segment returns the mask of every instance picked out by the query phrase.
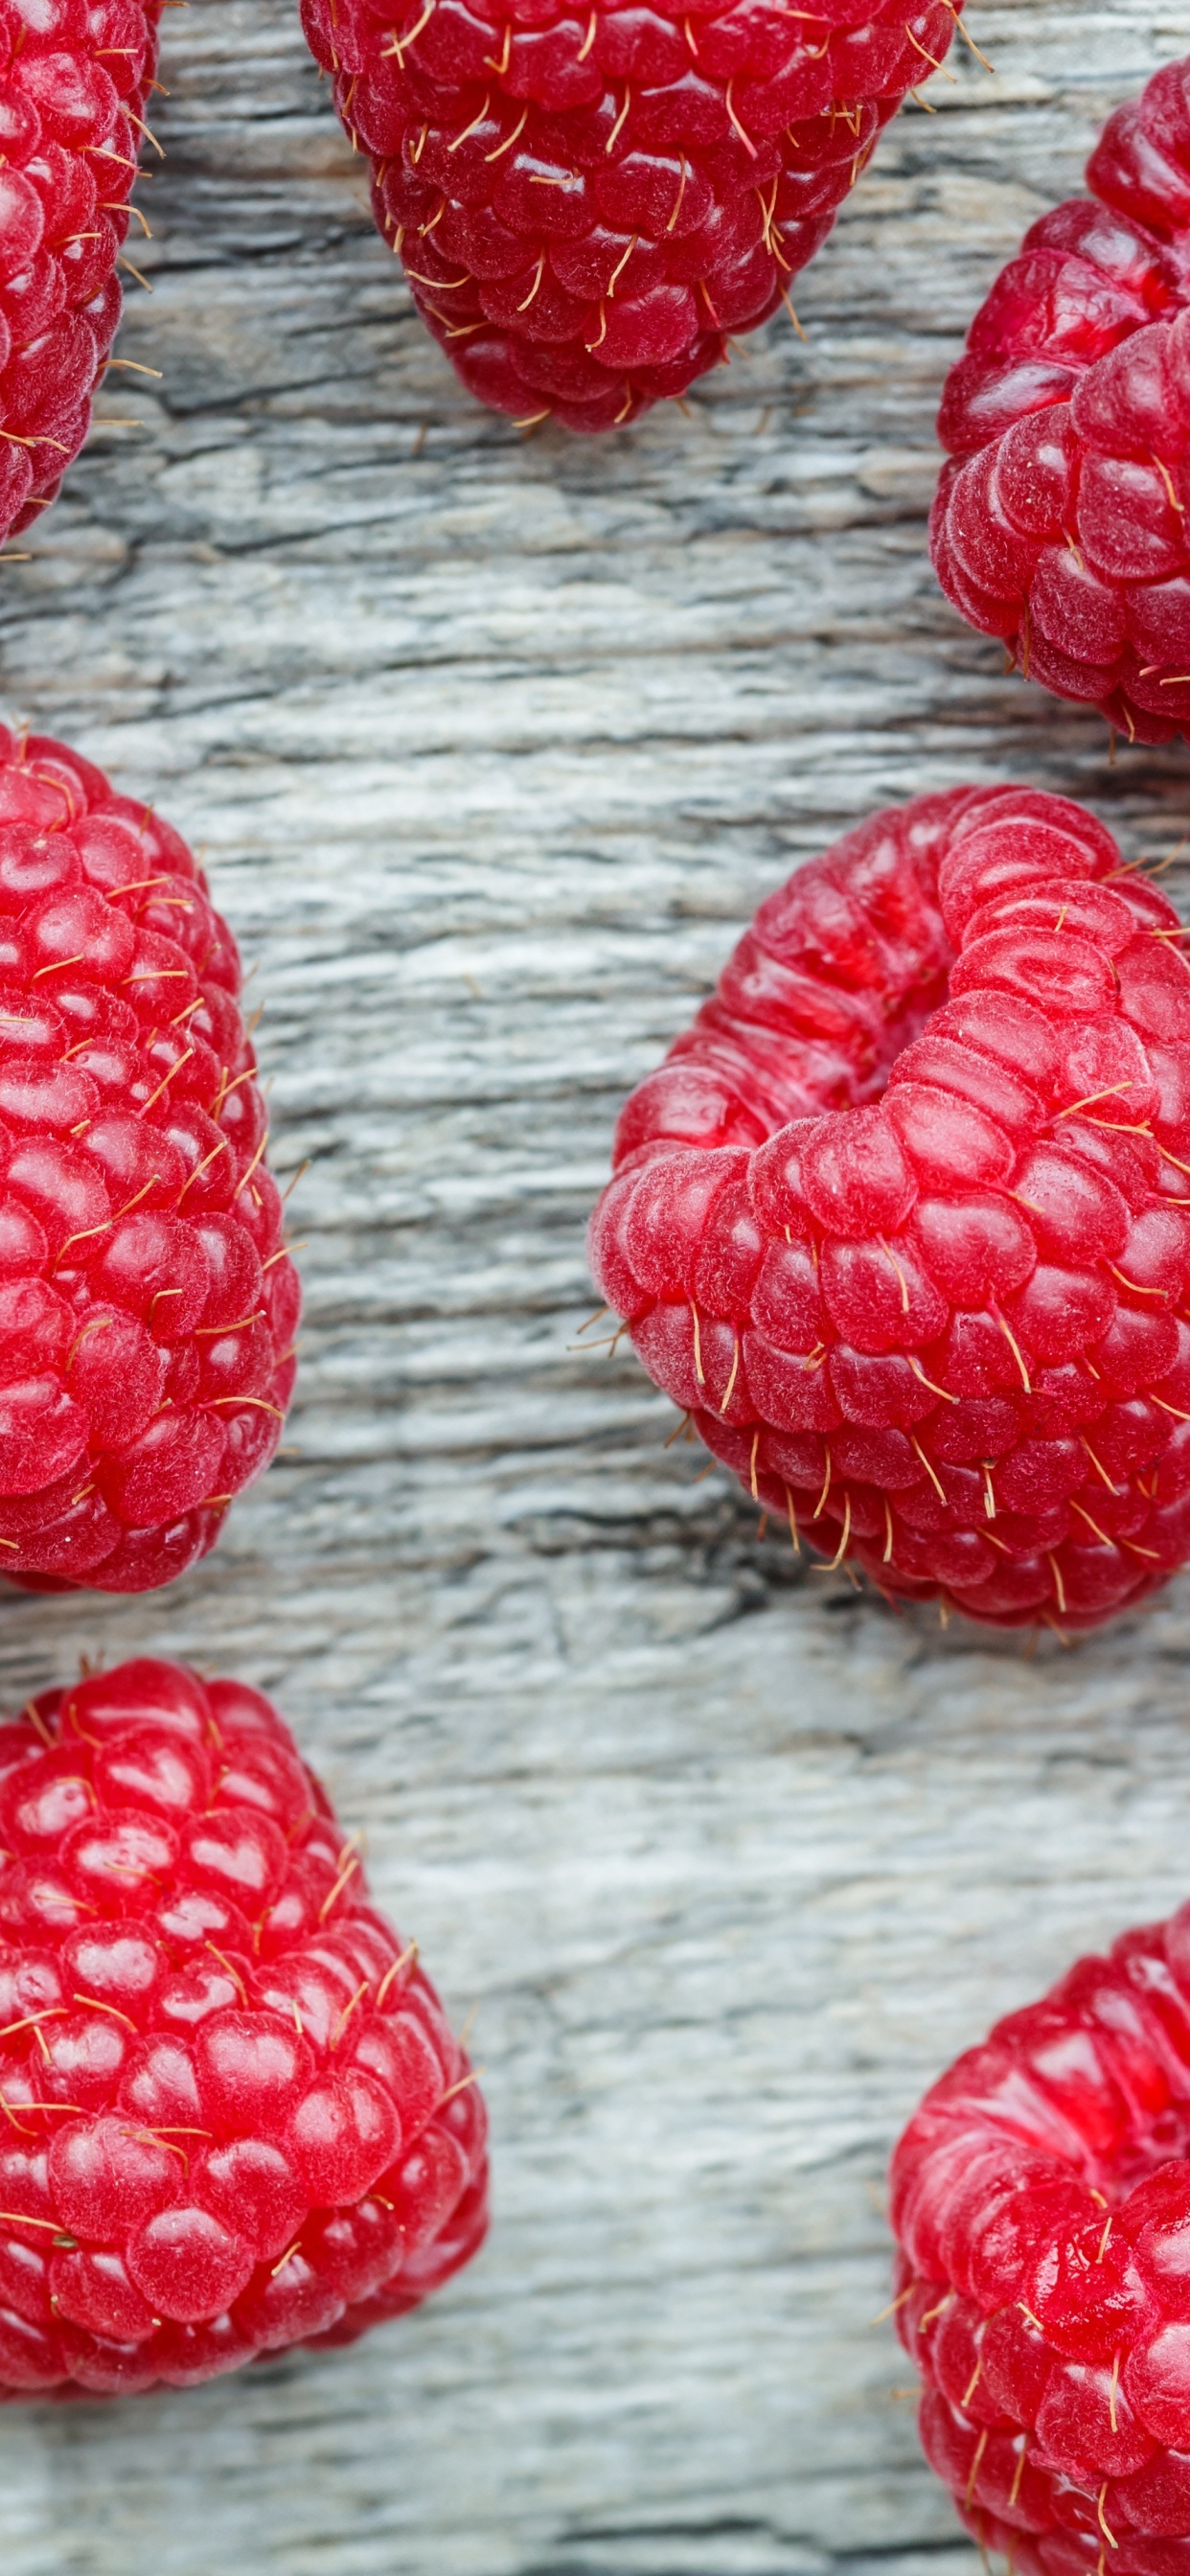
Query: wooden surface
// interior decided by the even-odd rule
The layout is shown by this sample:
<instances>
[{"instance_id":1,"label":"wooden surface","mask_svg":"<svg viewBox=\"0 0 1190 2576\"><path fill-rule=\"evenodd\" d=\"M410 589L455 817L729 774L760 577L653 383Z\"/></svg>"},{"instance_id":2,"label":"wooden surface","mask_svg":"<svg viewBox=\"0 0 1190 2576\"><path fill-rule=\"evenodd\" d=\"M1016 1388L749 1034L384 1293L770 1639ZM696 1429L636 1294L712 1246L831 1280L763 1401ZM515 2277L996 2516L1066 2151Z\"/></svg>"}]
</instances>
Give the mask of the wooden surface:
<instances>
[{"instance_id":1,"label":"wooden surface","mask_svg":"<svg viewBox=\"0 0 1190 2576\"><path fill-rule=\"evenodd\" d=\"M291 1453L235 1514L218 1555L157 1600L0 1601L2 1698L148 1646L242 1672L276 1691L369 1847L376 1885L476 2032L495 2118L496 2222L488 2252L430 2311L341 2357L290 2359L195 2394L0 2418L0 2546L5 2576L949 2576L974 2566L917 2455L901 2354L868 2320L886 2296L881 2171L895 2129L944 2058L1091 1944L1187 1893L1189 1583L1069 1655L890 1612L822 1573L797 1575L717 1469L705 1479L629 1355L571 1347L591 1300L581 1241L619 1099L684 1020L763 891L873 803L961 779L1021 776L1089 797L1135 851L1165 852L1190 828L1190 754L1106 756L1097 721L1028 692L941 604L923 554L937 387L973 305L1032 214L1071 185L1102 112L1190 42L1186 7L972 4L993 80L958 46L934 116L906 111L798 295L809 346L775 323L692 398L608 443L523 435L471 406L416 323L285 0L195 0L165 21L164 172L141 192L156 232L120 347L164 377L114 376L102 407L146 424L96 435L24 564L0 572L0 644L7 711L62 730L206 846L216 892L256 966L281 1168L314 1158L294 1202L309 1307Z\"/></svg>"}]
</instances>

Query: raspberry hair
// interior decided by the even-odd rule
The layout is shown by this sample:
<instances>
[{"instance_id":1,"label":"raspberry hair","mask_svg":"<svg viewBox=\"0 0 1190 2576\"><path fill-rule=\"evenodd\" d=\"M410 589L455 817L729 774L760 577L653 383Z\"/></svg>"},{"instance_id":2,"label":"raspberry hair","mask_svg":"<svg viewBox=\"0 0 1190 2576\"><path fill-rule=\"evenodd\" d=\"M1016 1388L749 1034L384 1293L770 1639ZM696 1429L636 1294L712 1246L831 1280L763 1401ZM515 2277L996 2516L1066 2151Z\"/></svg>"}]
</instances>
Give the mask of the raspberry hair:
<instances>
[{"instance_id":1,"label":"raspberry hair","mask_svg":"<svg viewBox=\"0 0 1190 2576\"><path fill-rule=\"evenodd\" d=\"M1110 119L1086 170L1089 195L1068 201L1040 219L998 279L970 327L965 352L947 378L937 429L948 454L931 515L931 550L941 587L969 624L1003 639L1022 674L1067 699L1093 705L1130 741L1157 745L1190 728L1190 293L1190 59L1165 68Z\"/></svg>"},{"instance_id":2,"label":"raspberry hair","mask_svg":"<svg viewBox=\"0 0 1190 2576\"><path fill-rule=\"evenodd\" d=\"M1126 1932L1105 1957L1083 1958L1042 2000L1008 2016L929 2090L891 2160L891 2221L899 2249L893 2302L898 2333L922 2380L921 2443L975 2540L1027 2576L1176 2576L1190 2563L1190 1906L1166 1922Z\"/></svg>"},{"instance_id":3,"label":"raspberry hair","mask_svg":"<svg viewBox=\"0 0 1190 2576\"><path fill-rule=\"evenodd\" d=\"M255 1689L142 1658L33 1701L0 1740L0 2396L132 2396L158 2384L184 2388L295 2344L339 2345L417 2305L475 2253L486 2229L486 2113L472 2071L417 1956L371 1906L363 1864L275 1708Z\"/></svg>"},{"instance_id":4,"label":"raspberry hair","mask_svg":"<svg viewBox=\"0 0 1190 2576\"><path fill-rule=\"evenodd\" d=\"M591 1268L647 1370L752 1495L827 1559L861 1565L885 1592L942 1600L993 1624L1089 1627L1148 1593L1190 1554L1190 987L1177 913L1157 890L1123 865L1113 836L1078 804L1023 788L959 789L875 815L765 901L695 1021L627 1102L615 1131L614 1174L591 1220Z\"/></svg>"},{"instance_id":5,"label":"raspberry hair","mask_svg":"<svg viewBox=\"0 0 1190 2576\"><path fill-rule=\"evenodd\" d=\"M814 12L701 0L688 11L555 0L408 0L392 25L371 0L303 0L303 26L354 146L369 156L376 223L402 260L418 310L474 395L525 423L551 416L573 430L592 433L626 423L725 359L730 335L754 328L789 300L789 283L816 251L902 97L941 63L957 23L951 0L827 0Z\"/></svg>"},{"instance_id":6,"label":"raspberry hair","mask_svg":"<svg viewBox=\"0 0 1190 2576\"><path fill-rule=\"evenodd\" d=\"M0 732L0 1573L30 1589L142 1592L180 1575L214 1545L227 1506L274 1455L293 1386L300 1286L283 1241L282 1201L264 1163L268 1121L242 1011L240 954L184 841L153 811L114 792L101 772L59 743Z\"/></svg>"},{"instance_id":7,"label":"raspberry hair","mask_svg":"<svg viewBox=\"0 0 1190 2576\"><path fill-rule=\"evenodd\" d=\"M93 397L108 361L123 306L117 264L129 227L130 199L142 138L152 139L144 116L157 56L158 0L0 0L0 536L24 528L55 496L63 474L88 435Z\"/></svg>"}]
</instances>

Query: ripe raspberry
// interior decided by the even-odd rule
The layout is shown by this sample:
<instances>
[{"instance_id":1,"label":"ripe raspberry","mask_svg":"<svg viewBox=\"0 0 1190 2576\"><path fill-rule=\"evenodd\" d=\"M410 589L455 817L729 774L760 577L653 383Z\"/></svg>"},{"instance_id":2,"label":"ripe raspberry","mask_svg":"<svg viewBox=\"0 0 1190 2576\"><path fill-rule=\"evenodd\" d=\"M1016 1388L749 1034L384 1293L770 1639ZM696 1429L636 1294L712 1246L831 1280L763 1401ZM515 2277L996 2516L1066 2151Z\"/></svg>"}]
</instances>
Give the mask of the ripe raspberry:
<instances>
[{"instance_id":1,"label":"ripe raspberry","mask_svg":"<svg viewBox=\"0 0 1190 2576\"><path fill-rule=\"evenodd\" d=\"M205 1684L178 1665L143 1658L39 1699L0 1732L0 2064L0 2394L137 2394L158 2382L183 2387L295 2343L341 2343L418 2303L476 2251L486 2227L485 2109L432 1986L368 1899L364 1871L282 1720L260 1693L228 1679Z\"/></svg>"},{"instance_id":2,"label":"ripe raspberry","mask_svg":"<svg viewBox=\"0 0 1190 2576\"><path fill-rule=\"evenodd\" d=\"M896 2324L925 2385L919 2422L924 2449L977 2541L1029 2576L1184 2576L1190 2555L1190 1906L1165 1923L1126 1932L1106 1958L1083 1958L1043 2000L1007 2017L930 2090L899 2143L892 2162L892 2226L899 2243Z\"/></svg>"},{"instance_id":3,"label":"ripe raspberry","mask_svg":"<svg viewBox=\"0 0 1190 2576\"><path fill-rule=\"evenodd\" d=\"M333 76L336 105L354 144L371 157L376 221L403 259L420 312L472 392L497 409L593 432L619 425L685 387L726 356L728 336L762 323L830 231L838 207L905 93L944 56L957 16L949 1L835 0L792 14L776 0L696 0L689 10L573 0L405 0L396 27L388 0L303 0L303 24L316 59Z\"/></svg>"},{"instance_id":4,"label":"ripe raspberry","mask_svg":"<svg viewBox=\"0 0 1190 2576\"><path fill-rule=\"evenodd\" d=\"M0 1571L30 1589L147 1590L180 1574L213 1546L226 1505L272 1458L292 1386L300 1285L282 1245L282 1201L262 1162L267 1121L237 1000L241 976L237 950L181 837L146 808L114 794L99 770L48 738L15 742L0 728Z\"/></svg>"},{"instance_id":5,"label":"ripe raspberry","mask_svg":"<svg viewBox=\"0 0 1190 2576\"><path fill-rule=\"evenodd\" d=\"M159 0L0 0L0 536L26 525L56 494L63 471L80 449L89 428L92 397L110 352L123 304L115 263L127 230L143 111L156 60Z\"/></svg>"},{"instance_id":6,"label":"ripe raspberry","mask_svg":"<svg viewBox=\"0 0 1190 2576\"><path fill-rule=\"evenodd\" d=\"M1032 227L971 325L965 353L947 378L937 429L950 457L940 480L931 523L932 556L941 586L970 624L1009 643L1023 673L1066 698L1091 702L1130 738L1153 745L1190 730L1190 315L1190 66L1189 60L1165 68L1110 119L1086 172L1092 196L1067 201Z\"/></svg>"},{"instance_id":7,"label":"ripe raspberry","mask_svg":"<svg viewBox=\"0 0 1190 2576\"><path fill-rule=\"evenodd\" d=\"M1077 804L1019 787L955 790L876 815L766 900L695 1022L627 1103L616 1130L615 1173L591 1221L591 1267L649 1372L752 1493L836 1559L855 1558L884 1590L950 1601L973 1617L1011 1626L1045 1618L1084 1628L1153 1590L1190 1552L1190 1115L1190 979L1172 906L1122 867L1113 837Z\"/></svg>"}]
</instances>

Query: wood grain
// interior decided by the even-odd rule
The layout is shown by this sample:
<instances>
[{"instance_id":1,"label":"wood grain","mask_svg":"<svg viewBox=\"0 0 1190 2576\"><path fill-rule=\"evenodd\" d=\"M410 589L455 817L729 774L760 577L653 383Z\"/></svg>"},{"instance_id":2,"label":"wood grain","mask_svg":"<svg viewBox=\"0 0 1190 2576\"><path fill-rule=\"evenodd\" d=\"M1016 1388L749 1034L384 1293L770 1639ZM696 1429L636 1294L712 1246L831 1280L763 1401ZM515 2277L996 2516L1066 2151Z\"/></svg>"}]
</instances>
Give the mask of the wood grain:
<instances>
[{"instance_id":1,"label":"wood grain","mask_svg":"<svg viewBox=\"0 0 1190 2576\"><path fill-rule=\"evenodd\" d=\"M235 1515L217 1557L155 1601L0 1602L3 1698L146 1646L237 1669L275 1690L369 1844L375 1882L463 2012L474 1999L496 2129L497 2220L489 2251L429 2312L341 2357L292 2359L198 2393L102 2408L12 2410L0 2422L0 2534L14 2576L829 2576L958 2576L973 2563L917 2454L900 2351L866 2323L886 2295L880 2177L894 2131L942 2060L1090 1945L1186 1894L1188 1583L1069 1655L886 1610L790 1563L717 1471L706 1477L630 1358L573 1346L590 1299L581 1236L619 1101L687 1016L763 891L873 803L962 779L1021 776L1090 798L1135 852L1170 850L1190 825L1187 752L1107 758L1098 722L1028 691L937 597L923 552L937 387L975 301L1029 219L1076 178L1101 114L1190 41L1187 10L973 0L992 80L965 51L898 122L797 298L809 344L774 324L693 396L607 444L520 434L470 405L419 328L302 44L291 0L195 0L166 23L163 171L141 193L154 228L120 350L164 375L115 377L101 407L145 425L100 431L0 593L7 711L62 730L205 845L217 893L257 968L280 1167L313 1161L295 1199L308 1309L293 1449Z\"/></svg>"}]
</instances>

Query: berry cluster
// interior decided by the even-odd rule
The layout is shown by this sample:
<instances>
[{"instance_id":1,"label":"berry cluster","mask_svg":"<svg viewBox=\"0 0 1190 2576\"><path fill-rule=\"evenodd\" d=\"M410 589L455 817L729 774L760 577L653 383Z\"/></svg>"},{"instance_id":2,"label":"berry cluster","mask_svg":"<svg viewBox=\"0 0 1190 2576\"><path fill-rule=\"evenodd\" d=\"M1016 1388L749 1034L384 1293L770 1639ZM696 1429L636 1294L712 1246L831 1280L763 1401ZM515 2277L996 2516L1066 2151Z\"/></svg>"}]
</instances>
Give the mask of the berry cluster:
<instances>
[{"instance_id":1,"label":"berry cluster","mask_svg":"<svg viewBox=\"0 0 1190 2576\"><path fill-rule=\"evenodd\" d=\"M958 10L943 0L820 0L812 11L791 11L776 0L694 0L688 12L613 0L403 0L303 0L303 24L316 59L333 77L337 109L355 144L371 157L376 220L403 260L420 312L472 391L491 406L527 420L551 414L575 431L600 431L633 419L661 397L676 395L725 356L728 335L756 327L787 297L788 282L816 252L886 121L946 52Z\"/></svg>"},{"instance_id":2,"label":"berry cluster","mask_svg":"<svg viewBox=\"0 0 1190 2576\"><path fill-rule=\"evenodd\" d=\"M182 839L146 808L114 794L100 772L58 743L0 732L0 1571L30 1588L140 1592L182 1573L213 1545L227 1504L273 1456L292 1385L300 1286L282 1243L281 1199L263 1164L267 1120L238 998L239 954Z\"/></svg>"},{"instance_id":3,"label":"berry cluster","mask_svg":"<svg viewBox=\"0 0 1190 2576\"><path fill-rule=\"evenodd\" d=\"M931 2089L898 2145L892 2164L892 2222L898 2242L897 2325L923 2381L922 2445L981 2547L1003 2551L1021 2576L1185 2576L1190 2551L1190 1906L1167 1922L1125 1933L1107 1958L1083 1958L1044 2000L1006 2018Z\"/></svg>"},{"instance_id":4,"label":"berry cluster","mask_svg":"<svg viewBox=\"0 0 1190 2576\"><path fill-rule=\"evenodd\" d=\"M127 230L146 97L155 67L159 0L0 0L0 535L22 526L53 497L89 426L92 397L111 350L123 303L115 263Z\"/></svg>"},{"instance_id":5,"label":"berry cluster","mask_svg":"<svg viewBox=\"0 0 1190 2576\"><path fill-rule=\"evenodd\" d=\"M937 427L950 459L941 476L932 519L932 555L943 590L971 624L1008 642L1023 672L1067 699L1091 702L1130 739L1154 745L1190 728L1190 287L1190 60L1159 71L1136 101L1113 114L1087 169L1091 196L1069 201L1035 223L972 323L964 353L947 380Z\"/></svg>"},{"instance_id":6,"label":"berry cluster","mask_svg":"<svg viewBox=\"0 0 1190 2576\"><path fill-rule=\"evenodd\" d=\"M958 790L877 815L767 899L687 1035L629 1100L617 1128L614 1175L591 1222L591 1267L648 1371L755 1496L838 1560L854 1557L889 1592L947 1598L976 1619L1090 1626L1149 1591L1190 1555L1190 985L1173 907L1123 866L1111 835L1078 805L1020 788Z\"/></svg>"},{"instance_id":7,"label":"berry cluster","mask_svg":"<svg viewBox=\"0 0 1190 2576\"><path fill-rule=\"evenodd\" d=\"M298 2342L341 2343L421 2301L476 2250L487 2224L483 2100L415 1954L370 1907L362 1864L279 1717L262 1695L230 1680L204 1683L182 1667L143 1659L37 1700L0 1735L0 2296L0 2392L122 2395L197 2382Z\"/></svg>"}]
</instances>

